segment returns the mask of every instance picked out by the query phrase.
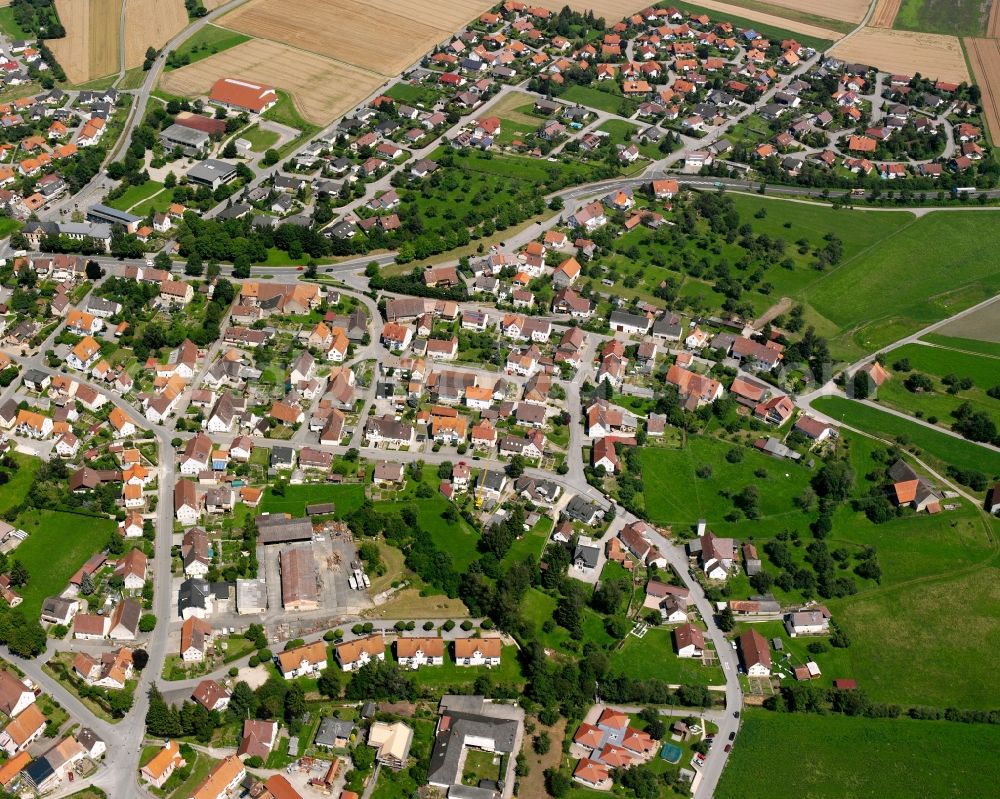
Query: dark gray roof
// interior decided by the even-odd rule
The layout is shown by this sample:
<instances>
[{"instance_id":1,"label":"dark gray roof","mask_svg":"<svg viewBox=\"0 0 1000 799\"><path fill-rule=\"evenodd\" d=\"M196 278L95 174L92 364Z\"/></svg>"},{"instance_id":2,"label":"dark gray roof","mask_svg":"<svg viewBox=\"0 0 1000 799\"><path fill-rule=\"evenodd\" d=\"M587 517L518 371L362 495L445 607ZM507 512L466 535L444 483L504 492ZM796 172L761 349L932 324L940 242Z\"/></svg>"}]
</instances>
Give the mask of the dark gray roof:
<instances>
[{"instance_id":1,"label":"dark gray roof","mask_svg":"<svg viewBox=\"0 0 1000 799\"><path fill-rule=\"evenodd\" d=\"M337 739L349 739L355 728L354 721L337 719L332 717L327 717L322 720L314 741L316 745L331 748L334 746Z\"/></svg>"},{"instance_id":2,"label":"dark gray roof","mask_svg":"<svg viewBox=\"0 0 1000 799\"><path fill-rule=\"evenodd\" d=\"M307 518L295 518L287 519L279 515L273 516L258 516L256 522L259 535L258 540L262 544L287 543L297 541L306 541L311 540L313 534L311 521Z\"/></svg>"},{"instance_id":3,"label":"dark gray roof","mask_svg":"<svg viewBox=\"0 0 1000 799\"><path fill-rule=\"evenodd\" d=\"M573 558L574 562L578 560L582 561L587 568L595 568L598 564L600 552L599 548L594 546L580 544L576 547Z\"/></svg>"},{"instance_id":4,"label":"dark gray roof","mask_svg":"<svg viewBox=\"0 0 1000 799\"><path fill-rule=\"evenodd\" d=\"M480 714L444 710L441 714L451 720L446 731L439 733L436 739L428 771L428 781L434 784L451 786L462 783L459 769L463 747L467 739L472 738L492 740L496 751L500 753L509 754L513 752L518 729L518 722L512 719L496 718ZM454 794L449 790L449 796Z\"/></svg>"}]
</instances>

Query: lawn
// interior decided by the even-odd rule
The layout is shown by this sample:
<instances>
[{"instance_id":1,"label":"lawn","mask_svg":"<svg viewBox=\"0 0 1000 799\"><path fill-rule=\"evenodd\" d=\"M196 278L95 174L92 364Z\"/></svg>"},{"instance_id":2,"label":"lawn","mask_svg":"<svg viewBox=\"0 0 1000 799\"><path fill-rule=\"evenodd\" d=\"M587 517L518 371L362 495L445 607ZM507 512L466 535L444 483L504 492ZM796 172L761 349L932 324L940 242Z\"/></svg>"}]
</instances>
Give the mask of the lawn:
<instances>
[{"instance_id":1,"label":"lawn","mask_svg":"<svg viewBox=\"0 0 1000 799\"><path fill-rule=\"evenodd\" d=\"M824 275L808 292L806 298L816 312L841 332L830 344L835 356L872 351L934 322L947 317L994 294L1000 287L1000 274L991 255L1000 245L1000 212L987 211L980 214L956 214L932 212L884 236L878 247L871 247L843 261Z\"/></svg>"},{"instance_id":2,"label":"lawn","mask_svg":"<svg viewBox=\"0 0 1000 799\"><path fill-rule=\"evenodd\" d=\"M543 631L542 626L546 621L551 619L557 603L555 598L536 588L530 588L524 595L521 607L525 620L535 628L535 637L547 648L571 651L567 645L571 639L568 631L558 625L550 632ZM605 629L603 618L593 610L585 607L582 620L583 636L581 644L591 642L602 648L606 648L615 642Z\"/></svg>"},{"instance_id":3,"label":"lawn","mask_svg":"<svg viewBox=\"0 0 1000 799\"><path fill-rule=\"evenodd\" d=\"M184 42L174 51L172 63L180 63L184 56L188 56L188 64L196 62L250 40L250 36L213 25L206 25ZM168 65L167 70L174 68Z\"/></svg>"},{"instance_id":4,"label":"lawn","mask_svg":"<svg viewBox=\"0 0 1000 799\"><path fill-rule=\"evenodd\" d=\"M602 90L591 86L572 85L561 94L558 99L565 102L578 104L610 113L618 113L625 98L621 95Z\"/></svg>"},{"instance_id":5,"label":"lawn","mask_svg":"<svg viewBox=\"0 0 1000 799\"><path fill-rule=\"evenodd\" d=\"M0 515L4 514L9 510L21 504L29 488L32 484L36 473L41 463L40 459L15 452L11 452L7 454L16 462L17 468L9 473L9 480L0 487Z\"/></svg>"},{"instance_id":6,"label":"lawn","mask_svg":"<svg viewBox=\"0 0 1000 799\"><path fill-rule=\"evenodd\" d=\"M629 141L634 136L638 129L632 124L623 120L617 119L612 119L603 123L597 130L608 134L611 141L616 144L623 144Z\"/></svg>"},{"instance_id":7,"label":"lawn","mask_svg":"<svg viewBox=\"0 0 1000 799\"><path fill-rule=\"evenodd\" d=\"M530 531L524 534L518 539L514 543L503 559L503 565L506 567L513 563L523 560L527 557L532 556L539 560L547 542L553 526L552 518L545 516Z\"/></svg>"},{"instance_id":8,"label":"lawn","mask_svg":"<svg viewBox=\"0 0 1000 799\"><path fill-rule=\"evenodd\" d=\"M489 780L495 782L501 777L499 759L501 755L486 751L470 749L467 753L463 768L462 784L477 787L482 780Z\"/></svg>"},{"instance_id":9,"label":"lawn","mask_svg":"<svg viewBox=\"0 0 1000 799\"><path fill-rule=\"evenodd\" d=\"M609 668L612 673L618 672L623 673L634 679L658 679L670 684L685 685L725 685L725 678L721 668L714 666L704 666L699 659L677 657L674 650L671 630L664 628L650 628L642 638L631 635L627 635L622 645L609 656Z\"/></svg>"},{"instance_id":10,"label":"lawn","mask_svg":"<svg viewBox=\"0 0 1000 799\"><path fill-rule=\"evenodd\" d=\"M811 474L804 466L786 461L780 461L753 450L739 446L744 458L738 463L727 462L726 455L735 445L704 436L692 436L684 449L644 447L641 454L645 505L650 520L661 525L673 525L677 533L695 525L699 519L708 519L713 529L721 535L745 530L747 522L727 523L722 518L734 505L725 495L739 493L746 485L757 485L759 493L760 518L752 521L753 534L774 532L797 523L803 515L791 502L808 486ZM711 476L704 478L696 476L698 468L706 465L711 466ZM754 473L762 469L766 477L759 477Z\"/></svg>"},{"instance_id":11,"label":"lawn","mask_svg":"<svg viewBox=\"0 0 1000 799\"><path fill-rule=\"evenodd\" d=\"M288 513L295 517L305 516L305 509L308 504L331 502L335 503L337 518L344 518L363 504L365 497L364 485L358 484L334 485L324 484L305 484L303 485L289 485L284 487L284 496L275 495L271 486L266 490L260 508L261 513Z\"/></svg>"},{"instance_id":12,"label":"lawn","mask_svg":"<svg viewBox=\"0 0 1000 799\"><path fill-rule=\"evenodd\" d=\"M256 125L241 133L238 137L250 141L251 149L255 152L263 152L272 147L278 142L280 136L276 131L264 130Z\"/></svg>"},{"instance_id":13,"label":"lawn","mask_svg":"<svg viewBox=\"0 0 1000 799\"><path fill-rule=\"evenodd\" d=\"M194 794L195 789L207 778L208 774L217 762L205 753L193 751L194 762L191 766L190 773L187 779L171 793L170 799L186 799Z\"/></svg>"},{"instance_id":14,"label":"lawn","mask_svg":"<svg viewBox=\"0 0 1000 799\"><path fill-rule=\"evenodd\" d=\"M116 526L113 520L49 510L29 510L19 516L14 524L29 533L28 537L17 549L13 556L27 567L30 577L29 583L20 592L24 600L21 609L27 618L36 618L46 597L60 594L65 588L70 578L90 556L103 549Z\"/></svg>"},{"instance_id":15,"label":"lawn","mask_svg":"<svg viewBox=\"0 0 1000 799\"><path fill-rule=\"evenodd\" d=\"M949 336L936 333L929 333L922 336L922 340L954 349L994 356L1000 359L1000 342L989 341Z\"/></svg>"},{"instance_id":16,"label":"lawn","mask_svg":"<svg viewBox=\"0 0 1000 799\"><path fill-rule=\"evenodd\" d=\"M977 0L902 0L892 26L897 29L909 30L961 36L978 36L983 35L990 12L989 6Z\"/></svg>"},{"instance_id":17,"label":"lawn","mask_svg":"<svg viewBox=\"0 0 1000 799\"><path fill-rule=\"evenodd\" d=\"M9 217L0 217L0 239L5 239L13 233L21 228L22 224L19 220Z\"/></svg>"},{"instance_id":18,"label":"lawn","mask_svg":"<svg viewBox=\"0 0 1000 799\"><path fill-rule=\"evenodd\" d=\"M909 445L917 446L934 465L951 464L961 468L978 470L992 477L1000 473L1000 463L995 453L974 443L937 431L866 405L841 397L822 397L813 402L815 409L853 427L889 440L902 439Z\"/></svg>"},{"instance_id":19,"label":"lawn","mask_svg":"<svg viewBox=\"0 0 1000 799\"><path fill-rule=\"evenodd\" d=\"M148 200L163 189L163 184L152 180L150 180L140 185L134 185L129 187L122 196L108 202L110 206L119 210L127 210L140 203Z\"/></svg>"},{"instance_id":20,"label":"lawn","mask_svg":"<svg viewBox=\"0 0 1000 799\"><path fill-rule=\"evenodd\" d=\"M506 646L502 650L500 667L491 669L484 666L467 667L455 665L450 646L445 646L444 663L440 666L430 666L422 667L412 672L408 672L418 687L426 687L436 694L471 685L480 675L489 674L495 684L523 686L524 680L519 666L517 646Z\"/></svg>"},{"instance_id":21,"label":"lawn","mask_svg":"<svg viewBox=\"0 0 1000 799\"><path fill-rule=\"evenodd\" d=\"M745 713L732 755L714 796L720 799L841 799L845 797L968 797L993 795L1000 776L997 753L1000 748L1000 727L902 719L872 719L834 715L779 714L749 708Z\"/></svg>"},{"instance_id":22,"label":"lawn","mask_svg":"<svg viewBox=\"0 0 1000 799\"><path fill-rule=\"evenodd\" d=\"M441 90L431 85L421 84L413 84L401 82L395 84L385 92L386 95L406 104L417 106L422 105L428 107L433 106L442 95Z\"/></svg>"},{"instance_id":23,"label":"lawn","mask_svg":"<svg viewBox=\"0 0 1000 799\"><path fill-rule=\"evenodd\" d=\"M418 524L429 533L436 546L450 556L455 570L459 573L464 573L472 563L481 556L477 548L479 537L461 516L458 523L447 522L441 514L452 504L438 494L432 498L409 501L408 505L416 508ZM398 502L378 503L379 509L398 510Z\"/></svg>"}]
</instances>

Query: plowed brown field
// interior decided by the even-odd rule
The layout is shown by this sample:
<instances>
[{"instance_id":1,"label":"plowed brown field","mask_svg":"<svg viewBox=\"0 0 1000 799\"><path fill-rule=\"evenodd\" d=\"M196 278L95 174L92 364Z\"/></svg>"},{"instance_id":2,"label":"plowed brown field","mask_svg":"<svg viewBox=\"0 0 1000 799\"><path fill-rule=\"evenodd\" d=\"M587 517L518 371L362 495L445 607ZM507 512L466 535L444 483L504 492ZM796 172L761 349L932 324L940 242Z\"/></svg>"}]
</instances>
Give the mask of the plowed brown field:
<instances>
[{"instance_id":1,"label":"plowed brown field","mask_svg":"<svg viewBox=\"0 0 1000 799\"><path fill-rule=\"evenodd\" d=\"M292 94L297 108L308 121L321 125L343 114L385 82L383 77L312 53L308 53L274 42L257 39L239 45L182 68L165 73L161 81L162 88L169 93L191 97L206 94L219 77L227 76L274 85Z\"/></svg>"}]
</instances>

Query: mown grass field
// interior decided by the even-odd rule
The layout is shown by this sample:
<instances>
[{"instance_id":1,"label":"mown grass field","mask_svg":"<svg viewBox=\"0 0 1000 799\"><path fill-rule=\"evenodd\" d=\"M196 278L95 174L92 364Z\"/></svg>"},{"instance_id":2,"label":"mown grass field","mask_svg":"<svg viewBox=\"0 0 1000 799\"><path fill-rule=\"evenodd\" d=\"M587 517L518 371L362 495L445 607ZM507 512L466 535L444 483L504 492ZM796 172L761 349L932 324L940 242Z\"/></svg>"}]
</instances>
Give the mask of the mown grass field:
<instances>
[{"instance_id":1,"label":"mown grass field","mask_svg":"<svg viewBox=\"0 0 1000 799\"><path fill-rule=\"evenodd\" d=\"M437 547L450 555L456 572L463 573L480 555L477 548L479 537L463 518L457 523L447 522L441 515L451 504L438 493L433 498L410 501L406 504L416 507L418 524L429 533ZM398 503L384 503L386 509L399 510Z\"/></svg>"},{"instance_id":2,"label":"mown grass field","mask_svg":"<svg viewBox=\"0 0 1000 799\"><path fill-rule=\"evenodd\" d=\"M4 514L9 510L21 504L29 488L32 484L36 473L41 463L40 459L14 452L8 455L16 462L17 468L9 473L10 479L4 485L0 486L0 514Z\"/></svg>"},{"instance_id":3,"label":"mown grass field","mask_svg":"<svg viewBox=\"0 0 1000 799\"><path fill-rule=\"evenodd\" d=\"M1000 425L1000 400L988 396L987 390L1000 384L1000 359L981 354L972 354L934 346L907 344L887 354L887 364L891 365L905 359L909 361L912 372L896 372L893 378L878 389L878 401L911 414L920 414L925 420L935 416L938 424L951 427L953 422L952 412L965 401L975 409L988 414ZM917 372L933 378L934 387L931 391L911 392L904 384L906 377L913 372ZM971 378L975 384L972 388L960 390L957 394L950 394L941 380L948 375L953 375L960 379Z\"/></svg>"},{"instance_id":4,"label":"mown grass field","mask_svg":"<svg viewBox=\"0 0 1000 799\"><path fill-rule=\"evenodd\" d=\"M922 340L951 348L951 349L989 355L1000 358L1000 343L967 338L955 337L934 333L928 333L922 337Z\"/></svg>"},{"instance_id":5,"label":"mown grass field","mask_svg":"<svg viewBox=\"0 0 1000 799\"><path fill-rule=\"evenodd\" d=\"M536 588L531 588L525 593L521 608L526 621L535 627L535 636L546 648L567 651L567 644L571 639L568 631L558 625L550 632L545 632L542 628L545 622L551 618L558 602L555 598ZM591 642L604 649L615 641L605 630L603 618L593 610L585 607L582 620L583 636L581 644Z\"/></svg>"},{"instance_id":6,"label":"mown grass field","mask_svg":"<svg viewBox=\"0 0 1000 799\"><path fill-rule=\"evenodd\" d=\"M924 426L842 397L823 397L814 401L813 406L819 411L835 419L859 429L891 441L901 438L909 445L917 446L928 458L933 465L944 467L949 463L961 468L978 470L992 477L1000 475L1000 463L995 452L976 444Z\"/></svg>"},{"instance_id":7,"label":"mown grass field","mask_svg":"<svg viewBox=\"0 0 1000 799\"><path fill-rule=\"evenodd\" d=\"M127 210L138 204L148 200L163 189L163 184L152 180L150 180L140 185L130 186L121 197L108 201L110 206L119 210ZM169 200L164 202L169 205Z\"/></svg>"},{"instance_id":8,"label":"mown grass field","mask_svg":"<svg viewBox=\"0 0 1000 799\"><path fill-rule=\"evenodd\" d=\"M196 62L250 40L250 36L214 25L206 25L198 31L177 48L173 55L177 59L182 59L186 55L189 59L188 64ZM168 65L165 69L169 70L173 68Z\"/></svg>"},{"instance_id":9,"label":"mown grass field","mask_svg":"<svg viewBox=\"0 0 1000 799\"><path fill-rule=\"evenodd\" d=\"M743 461L729 464L725 455L735 446L707 436L691 436L684 449L648 448L642 449L642 472L646 510L651 521L661 525L672 525L677 533L692 527L702 518L708 519L713 529L721 535L745 529L746 522L728 523L721 518L733 507L732 501L722 494L737 493L750 484L759 488L761 517L753 521L754 534L772 534L787 526L794 526L803 515L793 504L793 499L804 491L811 477L810 471L802 465L775 459L742 446ZM709 478L697 477L696 471L707 464L713 472ZM755 476L756 470L764 470L766 477Z\"/></svg>"},{"instance_id":10,"label":"mown grass field","mask_svg":"<svg viewBox=\"0 0 1000 799\"><path fill-rule=\"evenodd\" d=\"M993 709L1000 694L1000 671L992 666L1000 644L1000 568L992 565L932 579L917 578L894 589L830 603L831 612L852 639L847 652L853 678L875 700L909 705ZM951 571L946 563L941 564L941 572Z\"/></svg>"},{"instance_id":11,"label":"mown grass field","mask_svg":"<svg viewBox=\"0 0 1000 799\"><path fill-rule=\"evenodd\" d=\"M572 85L558 97L561 101L583 105L592 108L610 113L617 113L621 106L624 99L622 95L604 91L590 86Z\"/></svg>"},{"instance_id":12,"label":"mown grass field","mask_svg":"<svg viewBox=\"0 0 1000 799\"><path fill-rule=\"evenodd\" d=\"M698 659L676 657L671 632L668 628L650 628L642 639L630 635L626 636L624 643L609 656L609 671L626 674L634 679L658 679L671 684L702 685L721 685L726 682L722 669L717 666L706 666Z\"/></svg>"},{"instance_id":13,"label":"mown grass field","mask_svg":"<svg viewBox=\"0 0 1000 799\"><path fill-rule=\"evenodd\" d=\"M19 590L24 600L20 608L27 618L37 618L44 598L62 593L72 576L88 558L105 547L116 526L112 520L48 510L31 510L20 515L14 524L29 533L28 538L20 544L11 557L20 560L27 567L30 577L28 584Z\"/></svg>"},{"instance_id":14,"label":"mown grass field","mask_svg":"<svg viewBox=\"0 0 1000 799\"><path fill-rule=\"evenodd\" d=\"M833 335L831 346L834 355L843 357L872 351L986 298L1000 289L1000 278L992 254L1000 243L1000 211L972 214L930 213L895 231L886 230L878 246L869 248L827 272L806 294L806 300L827 323L820 331Z\"/></svg>"},{"instance_id":15,"label":"mown grass field","mask_svg":"<svg viewBox=\"0 0 1000 799\"><path fill-rule=\"evenodd\" d=\"M834 715L780 714L748 708L743 715L741 729L715 795L719 799L843 799L847 797L877 797L891 799L916 796L961 798L993 795L1000 775L1000 728L995 726L897 719L871 719Z\"/></svg>"}]
</instances>

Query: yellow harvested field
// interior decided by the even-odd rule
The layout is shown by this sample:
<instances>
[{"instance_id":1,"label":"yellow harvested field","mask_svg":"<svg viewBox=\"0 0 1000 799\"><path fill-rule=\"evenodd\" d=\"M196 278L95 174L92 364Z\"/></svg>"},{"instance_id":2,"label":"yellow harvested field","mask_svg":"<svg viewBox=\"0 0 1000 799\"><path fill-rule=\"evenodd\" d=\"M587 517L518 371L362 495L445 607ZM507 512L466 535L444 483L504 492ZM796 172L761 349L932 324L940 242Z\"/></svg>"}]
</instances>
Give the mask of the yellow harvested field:
<instances>
[{"instance_id":1,"label":"yellow harvested field","mask_svg":"<svg viewBox=\"0 0 1000 799\"><path fill-rule=\"evenodd\" d=\"M71 83L80 83L119 72L119 24L121 0L56 0L56 8L66 32L66 37L47 41Z\"/></svg>"},{"instance_id":2,"label":"yellow harvested field","mask_svg":"<svg viewBox=\"0 0 1000 799\"><path fill-rule=\"evenodd\" d=\"M836 41L842 38L843 34L839 32L813 25L803 23L772 14L758 12L754 10L715 0L698 0L698 6L718 13L710 15L714 20L725 21L727 16L746 19L801 34L829 40Z\"/></svg>"},{"instance_id":3,"label":"yellow harvested field","mask_svg":"<svg viewBox=\"0 0 1000 799\"><path fill-rule=\"evenodd\" d=\"M901 4L901 0L879 0L870 20L871 27L892 28L893 24Z\"/></svg>"},{"instance_id":4,"label":"yellow harvested field","mask_svg":"<svg viewBox=\"0 0 1000 799\"><path fill-rule=\"evenodd\" d=\"M786 8L834 20L857 23L863 19L870 3L866 0L762 0L766 5ZM780 16L780 11L777 7L773 13Z\"/></svg>"},{"instance_id":5,"label":"yellow harvested field","mask_svg":"<svg viewBox=\"0 0 1000 799\"><path fill-rule=\"evenodd\" d=\"M402 7L393 0L252 0L224 17L219 24L255 37L290 45L390 77L396 75L419 59L426 52L490 7L489 0L415 0Z\"/></svg>"},{"instance_id":6,"label":"yellow harvested field","mask_svg":"<svg viewBox=\"0 0 1000 799\"><path fill-rule=\"evenodd\" d=\"M649 7L651 3L640 0L568 0L566 4L571 8L582 13L588 11L593 11L596 17L604 17L606 22L610 25ZM554 11L562 8L563 3L554 3L544 6Z\"/></svg>"},{"instance_id":7,"label":"yellow harvested field","mask_svg":"<svg viewBox=\"0 0 1000 799\"><path fill-rule=\"evenodd\" d=\"M167 93L192 97L206 94L219 77L233 77L273 85L290 93L302 117L320 126L343 114L372 93L385 81L383 77L312 53L308 53L274 42L257 39L239 45L182 68L164 73L160 85Z\"/></svg>"},{"instance_id":8,"label":"yellow harvested field","mask_svg":"<svg viewBox=\"0 0 1000 799\"><path fill-rule=\"evenodd\" d=\"M985 36L993 38L1000 37L1000 0L992 0L990 7L990 11L986 28Z\"/></svg>"},{"instance_id":9,"label":"yellow harvested field","mask_svg":"<svg viewBox=\"0 0 1000 799\"><path fill-rule=\"evenodd\" d=\"M127 0L126 11L126 68L140 66L144 61L146 49L151 46L158 49L188 25L188 19L183 0Z\"/></svg>"},{"instance_id":10,"label":"yellow harvested field","mask_svg":"<svg viewBox=\"0 0 1000 799\"><path fill-rule=\"evenodd\" d=\"M969 80L969 73L958 37L878 28L864 28L848 40L835 44L829 52L840 59L877 66L881 70L892 73L914 74L918 72L925 77L959 83Z\"/></svg>"},{"instance_id":11,"label":"yellow harvested field","mask_svg":"<svg viewBox=\"0 0 1000 799\"><path fill-rule=\"evenodd\" d=\"M987 127L994 142L1000 137L1000 41L993 39L966 38L964 41L976 82L981 89L981 101Z\"/></svg>"},{"instance_id":12,"label":"yellow harvested field","mask_svg":"<svg viewBox=\"0 0 1000 799\"><path fill-rule=\"evenodd\" d=\"M229 0L203 0L203 4L208 11L211 11L225 4Z\"/></svg>"}]
</instances>

